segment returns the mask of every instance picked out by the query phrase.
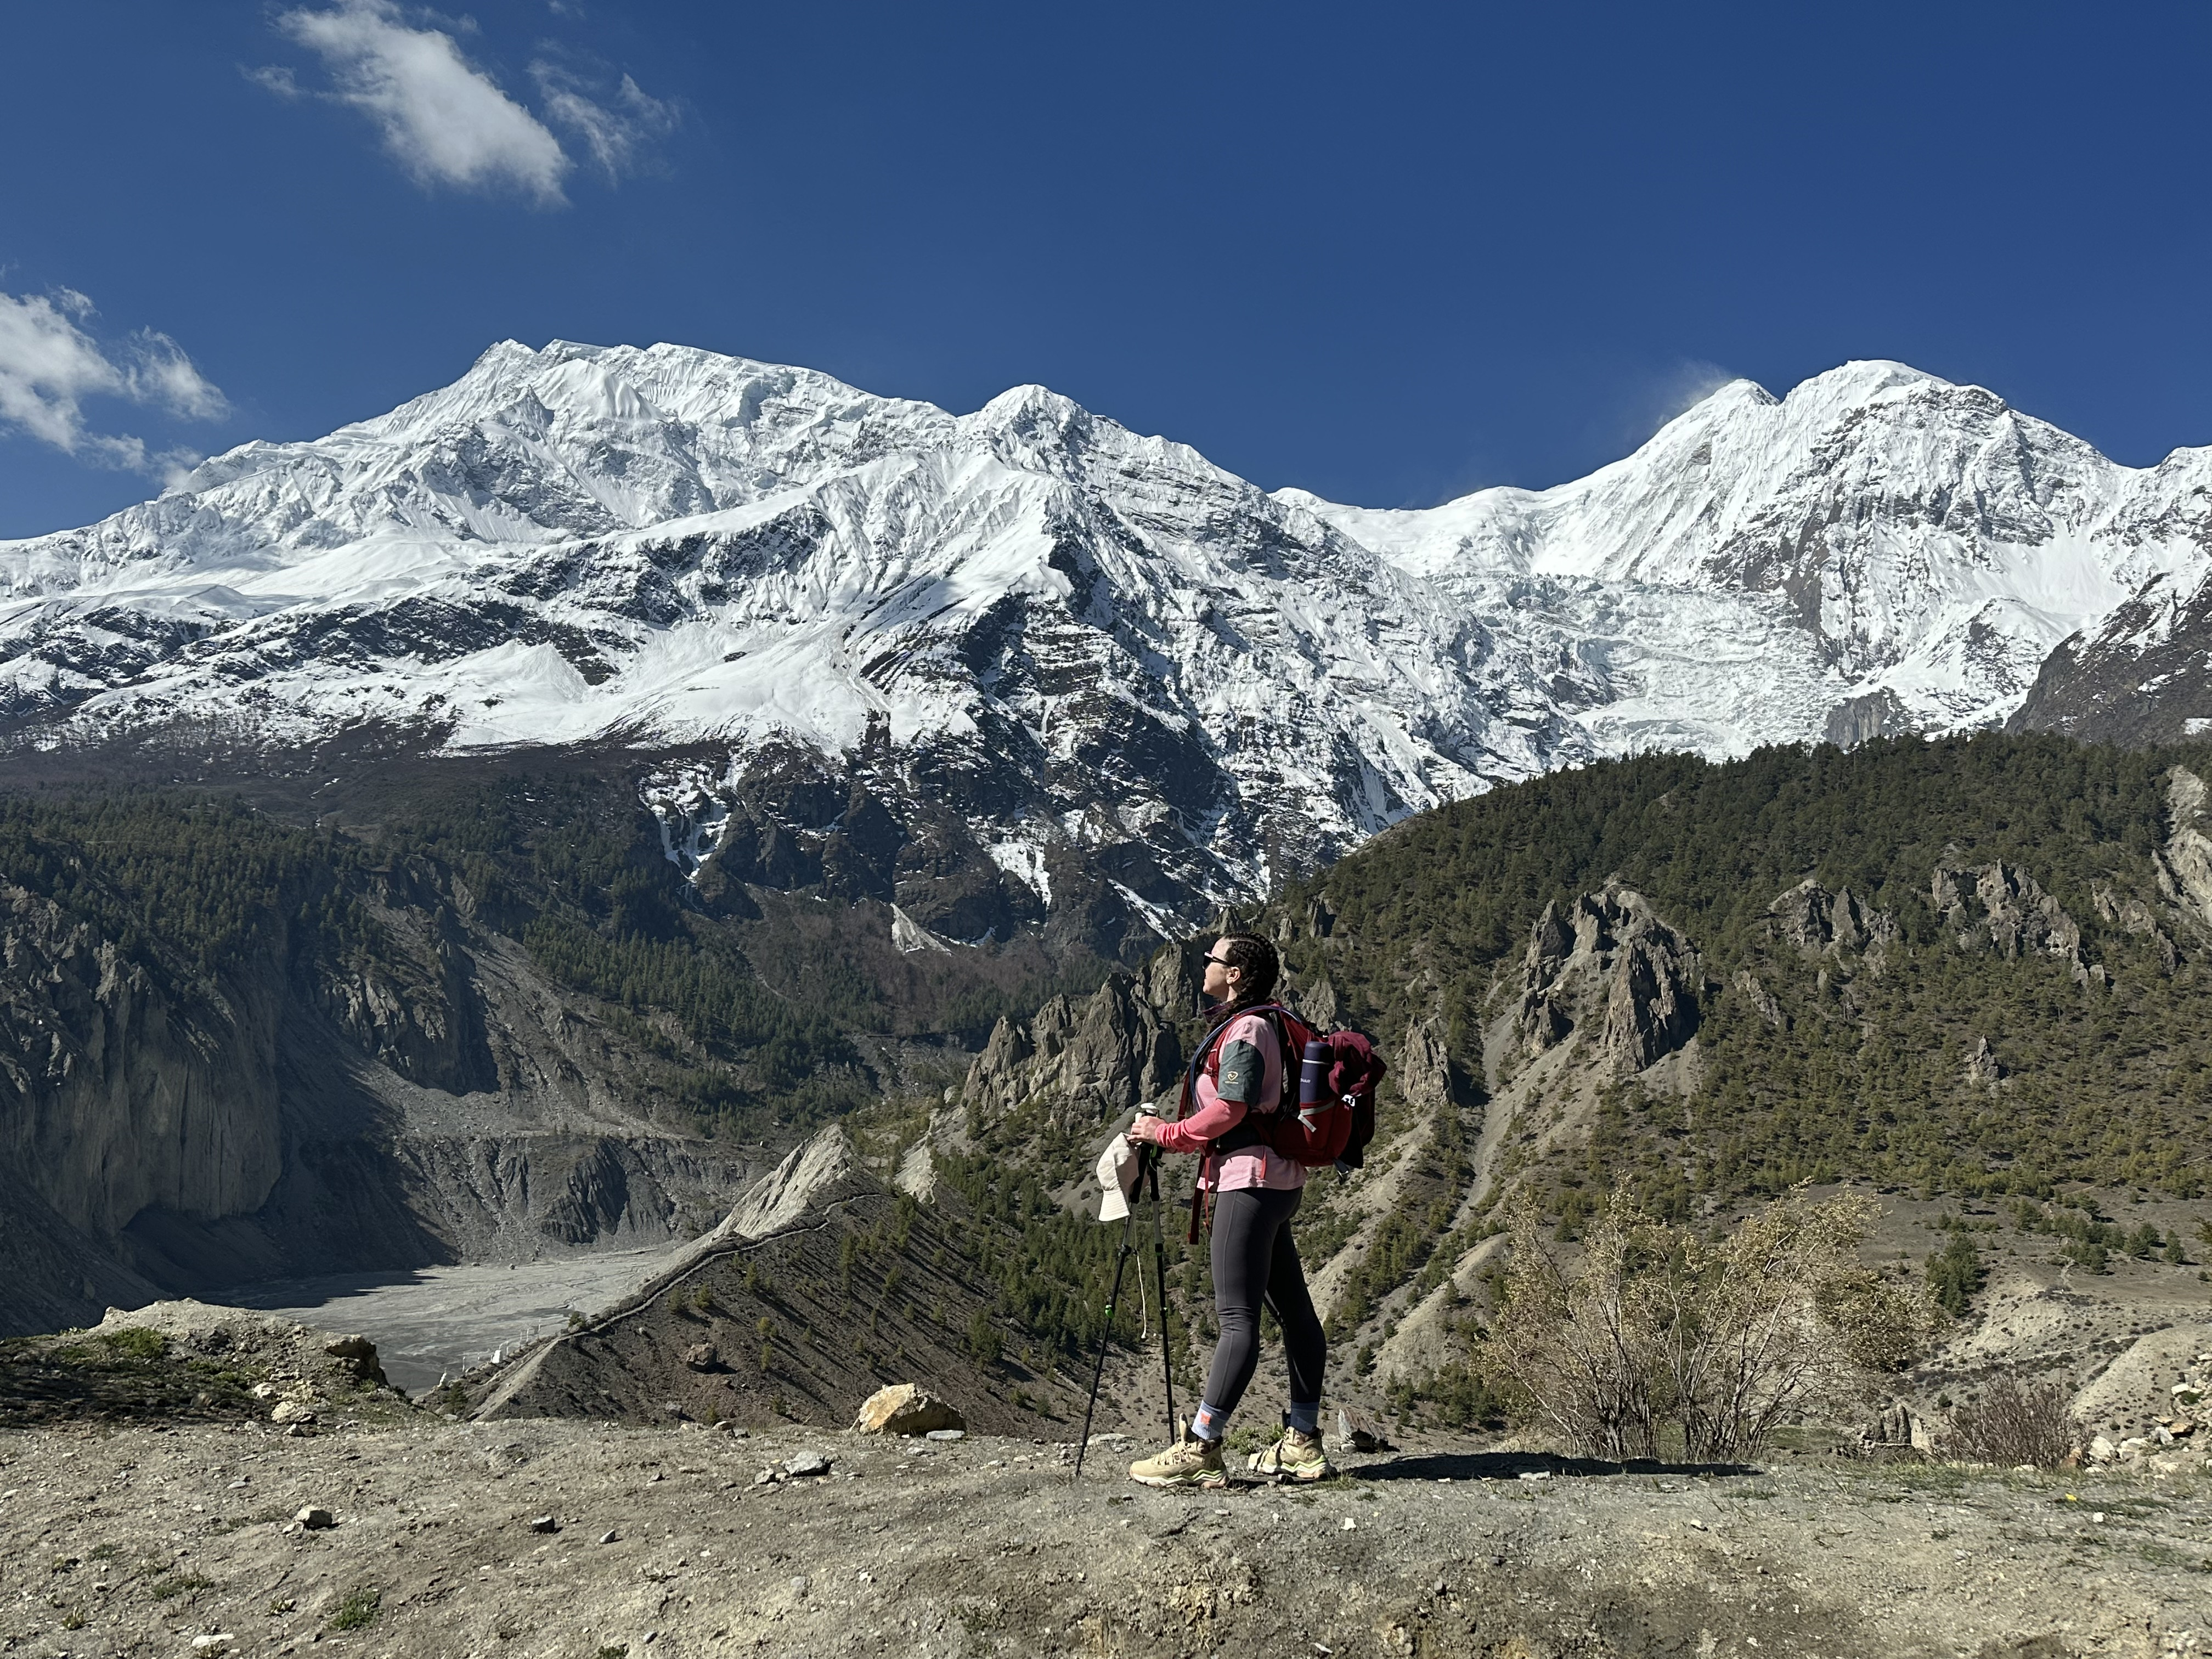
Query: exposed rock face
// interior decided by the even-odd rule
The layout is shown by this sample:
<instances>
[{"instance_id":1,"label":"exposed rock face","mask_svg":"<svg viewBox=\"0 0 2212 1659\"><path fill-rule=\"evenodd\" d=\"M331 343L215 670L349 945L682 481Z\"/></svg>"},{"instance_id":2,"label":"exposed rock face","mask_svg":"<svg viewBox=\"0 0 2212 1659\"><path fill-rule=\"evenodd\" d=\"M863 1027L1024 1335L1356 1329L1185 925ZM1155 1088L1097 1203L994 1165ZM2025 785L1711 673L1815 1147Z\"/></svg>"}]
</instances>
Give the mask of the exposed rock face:
<instances>
[{"instance_id":1,"label":"exposed rock face","mask_svg":"<svg viewBox=\"0 0 2212 1659\"><path fill-rule=\"evenodd\" d=\"M1146 963L1139 978L1143 1000L1170 1024L1197 1015L1202 997L1202 971L1195 961L1200 952L1189 946L1156 952Z\"/></svg>"},{"instance_id":2,"label":"exposed rock face","mask_svg":"<svg viewBox=\"0 0 2212 1659\"><path fill-rule=\"evenodd\" d=\"M1929 1452L1935 1449L1936 1439L1932 1428L1923 1417L1902 1402L1890 1402L1860 1434L1861 1447L1868 1450L1885 1449L1897 1451Z\"/></svg>"},{"instance_id":3,"label":"exposed rock face","mask_svg":"<svg viewBox=\"0 0 2212 1659\"><path fill-rule=\"evenodd\" d=\"M252 973L222 984L204 983L189 1001L52 902L0 883L0 1156L71 1226L96 1239L115 1239L137 1213L155 1205L207 1218L253 1211L270 1194L282 1168L275 1055L285 986L274 972Z\"/></svg>"},{"instance_id":4,"label":"exposed rock face","mask_svg":"<svg viewBox=\"0 0 2212 1659\"><path fill-rule=\"evenodd\" d=\"M2001 862L1973 866L1956 866L1947 858L1937 864L1931 880L1931 903L1956 930L1956 940L1962 951L1988 946L2009 961L2030 955L2047 955L2068 964L2079 985L2106 983L2106 969L2088 963L2082 952L2080 925L2026 871Z\"/></svg>"},{"instance_id":5,"label":"exposed rock face","mask_svg":"<svg viewBox=\"0 0 2212 1659\"><path fill-rule=\"evenodd\" d=\"M1810 878L1777 897L1768 908L1778 936L1808 954L1861 953L1896 940L1897 923L1893 915L1866 906L1846 889L1832 893Z\"/></svg>"},{"instance_id":6,"label":"exposed rock face","mask_svg":"<svg viewBox=\"0 0 2212 1659\"><path fill-rule=\"evenodd\" d=\"M1340 1023L1342 1009L1335 987L1328 976L1322 975L1304 988L1286 988L1281 994L1285 1004L1317 1030L1332 1030Z\"/></svg>"},{"instance_id":7,"label":"exposed rock face","mask_svg":"<svg viewBox=\"0 0 2212 1659\"><path fill-rule=\"evenodd\" d=\"M1686 1044L1698 1028L1703 974L1700 956L1680 934L1658 918L1641 895L1616 885L1582 896L1564 913L1549 904L1535 923L1522 963L1520 1001L1515 1021L1515 1044L1521 1054L1532 1054L1553 1046L1579 1027L1595 1030L1600 1066L1617 1077L1638 1072Z\"/></svg>"},{"instance_id":8,"label":"exposed rock face","mask_svg":"<svg viewBox=\"0 0 2212 1659\"><path fill-rule=\"evenodd\" d=\"M2156 858L2159 883L2163 894L2199 926L2212 927L2212 839L2202 827L2208 792L2204 780L2185 768L2175 766L2167 775L2168 836L2165 848Z\"/></svg>"},{"instance_id":9,"label":"exposed rock face","mask_svg":"<svg viewBox=\"0 0 2212 1659\"><path fill-rule=\"evenodd\" d=\"M85 1323L103 1306L271 1278L665 1241L710 1224L752 1171L750 1158L640 1120L621 1052L594 1024L574 1018L513 941L469 932L457 894L379 892L368 904L378 948L335 961L298 942L279 905L258 945L218 973L142 939L127 947L47 897L0 881L0 1332L52 1329Z\"/></svg>"},{"instance_id":10,"label":"exposed rock face","mask_svg":"<svg viewBox=\"0 0 2212 1659\"><path fill-rule=\"evenodd\" d=\"M992 1115L1042 1092L1053 1092L1101 1118L1166 1092L1177 1083L1181 1049L1170 1015L1164 1015L1147 991L1155 986L1170 997L1179 997L1183 971L1174 967L1180 952L1163 952L1167 969L1152 963L1142 981L1116 972L1091 997L1078 1002L1062 995L1049 1000L1024 1024L1002 1017L961 1091L963 1103Z\"/></svg>"},{"instance_id":11,"label":"exposed rock face","mask_svg":"<svg viewBox=\"0 0 2212 1659\"><path fill-rule=\"evenodd\" d=\"M1407 1030L1395 1066L1399 1091L1407 1103L1425 1111L1460 1107L1467 1091L1455 1074L1449 1054L1431 1020L1417 1021Z\"/></svg>"},{"instance_id":12,"label":"exposed rock face","mask_svg":"<svg viewBox=\"0 0 2212 1659\"><path fill-rule=\"evenodd\" d=\"M2212 636L2212 578L2160 573L2102 618L2059 642L2042 665L2025 699L2007 721L2008 731L2053 731L2086 741L2143 745L2183 741L2201 735L2212 712L2212 664L2207 661L2206 644ZM2176 529L2186 525L2200 546L2212 550L2212 513L2207 512L2205 491L2198 489L2185 517L2169 520Z\"/></svg>"},{"instance_id":13,"label":"exposed rock face","mask_svg":"<svg viewBox=\"0 0 2212 1659\"><path fill-rule=\"evenodd\" d=\"M386 931L407 936L419 975L410 981L398 978L383 967L356 963L319 968L314 977L319 1000L339 1030L366 1053L410 1082L456 1094L499 1087L497 1065L486 1043L481 1006L473 987L474 963L453 912L441 902L432 915L380 908L376 920Z\"/></svg>"},{"instance_id":14,"label":"exposed rock face","mask_svg":"<svg viewBox=\"0 0 2212 1659\"><path fill-rule=\"evenodd\" d=\"M1998 1060L1986 1036L1977 1036L1971 1048L1964 1066L1966 1082L1971 1088L1994 1089L2008 1074L2007 1068Z\"/></svg>"},{"instance_id":15,"label":"exposed rock face","mask_svg":"<svg viewBox=\"0 0 2212 1659\"><path fill-rule=\"evenodd\" d=\"M776 1168L743 1195L714 1237L762 1237L795 1223L811 1207L825 1204L851 1188L867 1185L860 1176L856 1149L842 1129L834 1125L787 1156Z\"/></svg>"},{"instance_id":16,"label":"exposed rock face","mask_svg":"<svg viewBox=\"0 0 2212 1659\"><path fill-rule=\"evenodd\" d=\"M1788 1029L1790 1021L1776 1000L1756 975L1747 969L1739 969L1732 982L1733 988L1743 996L1770 1029L1779 1031Z\"/></svg>"},{"instance_id":17,"label":"exposed rock face","mask_svg":"<svg viewBox=\"0 0 2212 1659\"><path fill-rule=\"evenodd\" d=\"M2179 956L2173 940L2158 921L2150 907L2138 898L2119 896L2105 883L2092 884L2092 900L2100 919L2131 934L2146 939L2158 954L2164 972L2171 975L2179 966Z\"/></svg>"}]
</instances>

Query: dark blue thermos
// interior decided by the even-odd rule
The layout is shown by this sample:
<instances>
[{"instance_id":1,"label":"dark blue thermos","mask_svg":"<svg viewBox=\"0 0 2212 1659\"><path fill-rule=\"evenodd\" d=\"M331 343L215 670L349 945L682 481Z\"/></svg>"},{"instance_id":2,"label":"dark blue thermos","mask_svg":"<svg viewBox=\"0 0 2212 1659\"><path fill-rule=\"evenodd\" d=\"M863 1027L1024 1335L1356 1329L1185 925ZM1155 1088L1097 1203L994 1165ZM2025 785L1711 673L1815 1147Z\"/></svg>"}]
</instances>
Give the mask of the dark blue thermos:
<instances>
[{"instance_id":1,"label":"dark blue thermos","mask_svg":"<svg viewBox=\"0 0 2212 1659\"><path fill-rule=\"evenodd\" d=\"M1326 1094L1326 1079L1331 1060L1331 1046L1326 1042L1316 1038L1304 1044L1299 1081L1298 1099L1301 1112L1305 1111L1322 1102Z\"/></svg>"}]
</instances>

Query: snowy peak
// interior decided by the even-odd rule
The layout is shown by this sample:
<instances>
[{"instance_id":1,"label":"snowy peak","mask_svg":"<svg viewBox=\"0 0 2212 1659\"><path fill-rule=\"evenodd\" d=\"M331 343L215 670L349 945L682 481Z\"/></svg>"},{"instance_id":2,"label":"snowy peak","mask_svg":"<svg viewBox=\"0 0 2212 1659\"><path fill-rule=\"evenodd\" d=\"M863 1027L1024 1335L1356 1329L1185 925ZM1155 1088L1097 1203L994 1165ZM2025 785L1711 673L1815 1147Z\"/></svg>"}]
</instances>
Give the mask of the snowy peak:
<instances>
[{"instance_id":1,"label":"snowy peak","mask_svg":"<svg viewBox=\"0 0 2212 1659\"><path fill-rule=\"evenodd\" d=\"M896 905L923 933L958 940L1075 909L1170 931L1179 908L1250 894L1413 811L1555 766L1659 745L1735 755L1759 744L2001 722L2019 707L2051 649L2154 580L2193 593L2212 562L2212 451L2178 451L2156 470L2130 471L1995 396L1887 362L1849 363L1775 397L1747 380L1722 386L1618 463L1552 489L1490 489L1425 511L1363 510L1288 489L1269 495L1170 438L1140 435L1040 386L1015 386L969 415L864 392L820 373L686 349L501 342L452 384L310 443L241 445L161 497L82 530L0 546L0 716L24 743L88 742L177 724L289 743L370 722L445 747L626 741L729 745L729 769L667 781L672 857L846 884ZM867 862L845 825L870 821L855 789L887 814Z\"/></svg>"}]
</instances>

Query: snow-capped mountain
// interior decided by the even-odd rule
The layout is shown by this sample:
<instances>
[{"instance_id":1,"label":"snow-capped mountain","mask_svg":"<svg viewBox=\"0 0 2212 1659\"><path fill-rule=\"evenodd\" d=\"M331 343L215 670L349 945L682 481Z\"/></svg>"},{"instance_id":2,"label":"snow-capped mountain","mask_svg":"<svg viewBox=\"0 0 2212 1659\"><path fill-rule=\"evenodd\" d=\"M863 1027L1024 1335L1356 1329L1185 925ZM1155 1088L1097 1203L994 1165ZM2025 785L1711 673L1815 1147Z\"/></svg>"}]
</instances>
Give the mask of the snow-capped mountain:
<instances>
[{"instance_id":1,"label":"snow-capped mountain","mask_svg":"<svg viewBox=\"0 0 2212 1659\"><path fill-rule=\"evenodd\" d=\"M1745 381L1723 387L1615 465L1550 490L1490 489L1425 512L1375 512L1256 488L1176 443L1139 436L1037 386L1013 389L969 416L862 393L821 374L685 349L501 344L452 386L310 444L249 444L206 462L179 489L87 529L0 545L0 713L22 744L87 744L155 728L221 729L279 745L361 724L406 729L447 750L621 739L646 750L715 743L729 762L662 768L646 785L680 861L760 880L839 879L902 905L912 938L969 937L1055 915L1096 942L1261 888L1418 808L1591 757L1662 745L1735 754L1763 742L2000 722L2017 708L2051 647L2155 580L2193 588L2212 566L2212 451L2130 471L1990 395L1885 363L1850 364L1777 398Z\"/></svg>"}]
</instances>

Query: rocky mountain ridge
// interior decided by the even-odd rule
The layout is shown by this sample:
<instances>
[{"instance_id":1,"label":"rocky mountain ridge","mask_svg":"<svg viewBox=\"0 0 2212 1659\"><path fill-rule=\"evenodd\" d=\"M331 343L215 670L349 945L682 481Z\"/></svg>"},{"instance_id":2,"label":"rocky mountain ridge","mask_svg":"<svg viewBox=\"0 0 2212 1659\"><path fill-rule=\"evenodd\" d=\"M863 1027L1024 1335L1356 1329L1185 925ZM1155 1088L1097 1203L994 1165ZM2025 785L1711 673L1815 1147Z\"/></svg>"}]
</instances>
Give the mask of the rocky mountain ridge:
<instances>
[{"instance_id":1,"label":"rocky mountain ridge","mask_svg":"<svg viewBox=\"0 0 2212 1659\"><path fill-rule=\"evenodd\" d=\"M2178 451L2155 469L2128 470L1992 395L1888 363L1848 364L1775 398L1745 381L1713 393L1624 460L1553 490L1488 489L1433 509L1384 513L1258 489L1168 440L1140 436L1040 387L1015 388L968 416L858 392L821 374L690 349L507 343L449 387L308 444L250 444L205 463L180 489L92 527L0 546L0 711L18 744L100 747L149 732L281 748L360 729L441 750L568 744L618 737L646 753L707 744L645 772L672 856L693 873L803 887L830 872L906 913L915 948L1049 925L1106 955L1137 954L1224 902L1249 901L1418 810L1565 764L1664 745L1723 756L1767 743L1980 726L2013 716L2059 641L2212 568L2211 451Z\"/></svg>"}]
</instances>

